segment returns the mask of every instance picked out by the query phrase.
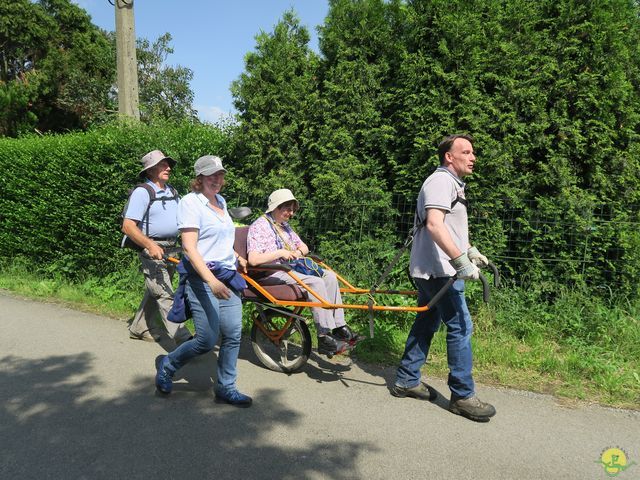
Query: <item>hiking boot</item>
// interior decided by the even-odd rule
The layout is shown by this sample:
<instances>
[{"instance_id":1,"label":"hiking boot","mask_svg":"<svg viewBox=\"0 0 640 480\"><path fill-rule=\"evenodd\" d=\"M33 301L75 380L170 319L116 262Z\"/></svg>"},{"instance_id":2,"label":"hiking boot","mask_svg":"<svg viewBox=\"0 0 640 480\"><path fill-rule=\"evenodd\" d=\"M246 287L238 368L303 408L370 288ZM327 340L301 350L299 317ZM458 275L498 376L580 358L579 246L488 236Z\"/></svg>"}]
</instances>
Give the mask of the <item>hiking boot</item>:
<instances>
[{"instance_id":1,"label":"hiking boot","mask_svg":"<svg viewBox=\"0 0 640 480\"><path fill-rule=\"evenodd\" d=\"M158 363L157 372L155 379L155 384L158 391L164 394L170 394L172 390L172 379L173 373L170 362L168 356L163 355Z\"/></svg>"},{"instance_id":2,"label":"hiking boot","mask_svg":"<svg viewBox=\"0 0 640 480\"><path fill-rule=\"evenodd\" d=\"M224 393L220 392L216 392L215 395L216 401L225 403L242 408L249 408L252 404L252 398L242 393L237 390L233 390Z\"/></svg>"},{"instance_id":3,"label":"hiking boot","mask_svg":"<svg viewBox=\"0 0 640 480\"><path fill-rule=\"evenodd\" d=\"M367 338L367 337L359 334L351 329L348 325L343 325L345 326L338 327L332 330L332 336L339 340L347 342L353 345Z\"/></svg>"},{"instance_id":4,"label":"hiking boot","mask_svg":"<svg viewBox=\"0 0 640 480\"><path fill-rule=\"evenodd\" d=\"M134 339L139 340L151 342L160 342L160 334L152 334L148 329L140 333L132 332L134 331L129 330L129 335L130 339Z\"/></svg>"},{"instance_id":5,"label":"hiking boot","mask_svg":"<svg viewBox=\"0 0 640 480\"><path fill-rule=\"evenodd\" d=\"M337 354L344 352L348 347L348 343L341 340L335 338L330 335L320 335L317 337L318 343L318 353L326 355L330 358Z\"/></svg>"},{"instance_id":6,"label":"hiking boot","mask_svg":"<svg viewBox=\"0 0 640 480\"><path fill-rule=\"evenodd\" d=\"M401 398L408 397L414 398L422 400L432 401L436 399L437 393L432 389L422 382L419 383L419 384L413 387L403 387L398 385L394 385L390 390L390 391L393 396Z\"/></svg>"},{"instance_id":7,"label":"hiking boot","mask_svg":"<svg viewBox=\"0 0 640 480\"><path fill-rule=\"evenodd\" d=\"M488 422L490 418L496 414L495 408L491 405L485 402L483 402L475 395L464 399L456 397L452 395L449 405L449 410L455 414L461 415L475 421L482 422Z\"/></svg>"}]
</instances>

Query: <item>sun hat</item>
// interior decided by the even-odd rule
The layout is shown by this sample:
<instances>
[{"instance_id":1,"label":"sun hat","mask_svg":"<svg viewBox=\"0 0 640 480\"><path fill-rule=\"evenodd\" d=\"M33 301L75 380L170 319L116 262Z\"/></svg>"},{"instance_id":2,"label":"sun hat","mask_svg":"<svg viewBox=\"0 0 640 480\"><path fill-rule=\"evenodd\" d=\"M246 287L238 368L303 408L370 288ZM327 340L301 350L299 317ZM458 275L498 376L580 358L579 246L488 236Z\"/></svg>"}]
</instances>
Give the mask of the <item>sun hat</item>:
<instances>
[{"instance_id":1,"label":"sun hat","mask_svg":"<svg viewBox=\"0 0 640 480\"><path fill-rule=\"evenodd\" d=\"M206 155L197 159L195 163L194 168L196 176L203 175L207 176L212 175L220 171L226 172L226 169L224 169L221 158L213 155Z\"/></svg>"},{"instance_id":2,"label":"sun hat","mask_svg":"<svg viewBox=\"0 0 640 480\"><path fill-rule=\"evenodd\" d=\"M176 165L176 161L170 157L166 156L164 153L159 150L153 150L142 157L140 160L143 166L142 170L138 173L141 175L147 170L153 167L163 160L167 160L171 168L172 168Z\"/></svg>"},{"instance_id":3,"label":"sun hat","mask_svg":"<svg viewBox=\"0 0 640 480\"><path fill-rule=\"evenodd\" d=\"M278 189L271 193L268 198L268 204L267 209L265 213L270 213L282 204L292 200L296 202L296 209L299 204L297 200L289 189Z\"/></svg>"}]
</instances>

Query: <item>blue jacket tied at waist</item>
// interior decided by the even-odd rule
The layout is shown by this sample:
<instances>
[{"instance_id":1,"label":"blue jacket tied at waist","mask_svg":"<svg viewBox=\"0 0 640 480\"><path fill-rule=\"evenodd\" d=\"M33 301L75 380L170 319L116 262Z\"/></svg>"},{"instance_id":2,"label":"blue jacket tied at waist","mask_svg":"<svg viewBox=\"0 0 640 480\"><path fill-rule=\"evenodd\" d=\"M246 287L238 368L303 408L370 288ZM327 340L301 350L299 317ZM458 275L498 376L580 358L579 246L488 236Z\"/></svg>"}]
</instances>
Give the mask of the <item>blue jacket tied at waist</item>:
<instances>
[{"instance_id":1,"label":"blue jacket tied at waist","mask_svg":"<svg viewBox=\"0 0 640 480\"><path fill-rule=\"evenodd\" d=\"M190 275L198 275L194 268L186 258L182 258L176 269L179 274L179 283L174 295L173 305L168 315L168 320L175 323L182 323L192 316L186 292L186 282ZM247 283L237 270L233 270L225 267L221 267L215 262L207 262L206 265L216 278L230 288L240 293L247 287Z\"/></svg>"}]
</instances>

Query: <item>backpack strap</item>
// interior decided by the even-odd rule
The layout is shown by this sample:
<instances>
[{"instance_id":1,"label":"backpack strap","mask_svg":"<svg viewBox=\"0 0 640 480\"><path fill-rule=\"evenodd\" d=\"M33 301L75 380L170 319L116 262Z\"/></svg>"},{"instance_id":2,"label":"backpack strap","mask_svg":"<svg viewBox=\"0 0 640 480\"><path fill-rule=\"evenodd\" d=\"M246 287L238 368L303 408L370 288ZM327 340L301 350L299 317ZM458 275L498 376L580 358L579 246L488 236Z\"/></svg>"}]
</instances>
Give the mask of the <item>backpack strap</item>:
<instances>
[{"instance_id":1,"label":"backpack strap","mask_svg":"<svg viewBox=\"0 0 640 480\"><path fill-rule=\"evenodd\" d=\"M179 197L176 189L171 185L170 184L166 184L166 186L170 191L172 193L172 197L168 198L167 199L167 200L171 199L172 200L177 200Z\"/></svg>"},{"instance_id":2,"label":"backpack strap","mask_svg":"<svg viewBox=\"0 0 640 480\"><path fill-rule=\"evenodd\" d=\"M176 189L170 184L166 184L166 188L170 191L172 195L170 196L157 197L155 189L148 183L137 184L135 188L141 187L145 189L149 195L149 203L144 215L141 221L146 223L146 230L145 235L149 238L149 223L148 219L151 207L154 202L158 201L162 201L163 205L167 202L172 201L179 202L179 196Z\"/></svg>"},{"instance_id":3,"label":"backpack strap","mask_svg":"<svg viewBox=\"0 0 640 480\"><path fill-rule=\"evenodd\" d=\"M286 250L294 251L294 247L285 239L283 229L280 225L276 224L269 214L262 214L267 220L276 235L276 240L280 239L283 244L283 248L288 249Z\"/></svg>"},{"instance_id":4,"label":"backpack strap","mask_svg":"<svg viewBox=\"0 0 640 480\"><path fill-rule=\"evenodd\" d=\"M460 203L466 207L464 208L468 208L468 202L465 198L461 197L458 195L451 205L451 209L458 203Z\"/></svg>"},{"instance_id":5,"label":"backpack strap","mask_svg":"<svg viewBox=\"0 0 640 480\"><path fill-rule=\"evenodd\" d=\"M124 219L130 203L132 194L139 187L144 189L148 193L149 197L149 204L141 221L144 221L148 216L150 206L155 200L156 195L155 191L152 186L146 183L140 183L133 187L128 190L127 201L124 206L121 216Z\"/></svg>"},{"instance_id":6,"label":"backpack strap","mask_svg":"<svg viewBox=\"0 0 640 480\"><path fill-rule=\"evenodd\" d=\"M168 201L179 201L179 196L176 189L172 186L166 183L166 187L171 192L171 196L157 197L155 189L149 183L145 182L146 183L140 183L129 189L127 202L126 202L121 215L124 220L130 202L132 193L138 188L143 188L149 196L149 202L141 221L146 223L145 234L149 238L149 224L148 220L151 206L156 201L162 201L164 203ZM121 247L127 247L139 250L139 246L133 242L125 235L124 236L121 243Z\"/></svg>"},{"instance_id":7,"label":"backpack strap","mask_svg":"<svg viewBox=\"0 0 640 480\"><path fill-rule=\"evenodd\" d=\"M149 224L148 219L151 206L156 199L157 201L155 189L151 185L147 183L140 183L134 187L134 190L139 187L143 188L149 195L149 203L145 212L140 222L146 223L146 230L145 235L149 238Z\"/></svg>"}]
</instances>

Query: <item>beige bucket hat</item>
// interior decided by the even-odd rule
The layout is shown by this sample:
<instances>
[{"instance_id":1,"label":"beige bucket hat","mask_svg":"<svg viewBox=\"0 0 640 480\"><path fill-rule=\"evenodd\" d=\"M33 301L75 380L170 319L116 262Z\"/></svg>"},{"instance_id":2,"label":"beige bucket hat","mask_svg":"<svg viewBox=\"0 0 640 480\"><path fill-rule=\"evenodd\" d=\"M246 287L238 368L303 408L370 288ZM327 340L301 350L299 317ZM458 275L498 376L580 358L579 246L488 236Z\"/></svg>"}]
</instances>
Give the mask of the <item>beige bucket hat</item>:
<instances>
[{"instance_id":1,"label":"beige bucket hat","mask_svg":"<svg viewBox=\"0 0 640 480\"><path fill-rule=\"evenodd\" d=\"M166 156L162 151L158 150L153 150L142 157L140 160L143 166L142 170L138 173L141 175L147 170L153 167L163 160L167 160L171 168L172 168L176 165L176 161L170 157Z\"/></svg>"},{"instance_id":2,"label":"beige bucket hat","mask_svg":"<svg viewBox=\"0 0 640 480\"><path fill-rule=\"evenodd\" d=\"M292 200L296 202L296 210L299 206L299 203L292 193L289 189L278 189L271 193L268 198L268 204L267 208L266 213L270 213L282 204Z\"/></svg>"}]
</instances>

